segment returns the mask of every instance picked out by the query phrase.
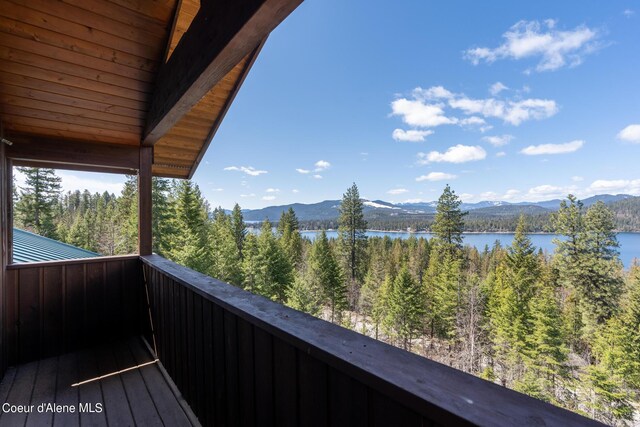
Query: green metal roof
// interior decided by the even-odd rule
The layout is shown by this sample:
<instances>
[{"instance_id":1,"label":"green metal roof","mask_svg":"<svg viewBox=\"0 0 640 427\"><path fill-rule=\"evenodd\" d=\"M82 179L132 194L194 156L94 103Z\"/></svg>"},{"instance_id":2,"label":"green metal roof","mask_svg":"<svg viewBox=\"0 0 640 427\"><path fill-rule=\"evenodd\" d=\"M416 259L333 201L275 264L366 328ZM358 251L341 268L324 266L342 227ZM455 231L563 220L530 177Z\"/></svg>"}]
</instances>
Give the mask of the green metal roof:
<instances>
[{"instance_id":1,"label":"green metal roof","mask_svg":"<svg viewBox=\"0 0 640 427\"><path fill-rule=\"evenodd\" d=\"M101 256L96 253L83 249L55 240L34 234L14 227L13 232L13 263L36 262L96 257Z\"/></svg>"}]
</instances>

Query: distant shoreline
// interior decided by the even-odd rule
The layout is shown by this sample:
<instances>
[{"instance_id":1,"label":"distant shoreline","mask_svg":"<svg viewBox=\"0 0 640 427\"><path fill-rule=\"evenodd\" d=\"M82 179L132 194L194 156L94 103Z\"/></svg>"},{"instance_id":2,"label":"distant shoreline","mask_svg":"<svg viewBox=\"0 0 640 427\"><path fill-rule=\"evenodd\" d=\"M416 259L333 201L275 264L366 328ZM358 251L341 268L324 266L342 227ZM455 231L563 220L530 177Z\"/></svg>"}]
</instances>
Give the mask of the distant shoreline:
<instances>
[{"instance_id":1,"label":"distant shoreline","mask_svg":"<svg viewBox=\"0 0 640 427\"><path fill-rule=\"evenodd\" d=\"M364 230L367 232L390 233L397 234L401 233L406 234L414 234L418 235L425 234L433 234L433 232L427 231L417 231L391 230L368 229ZM503 235L515 234L515 231L466 231L461 234L505 234ZM299 230L300 232L311 233L313 232L318 233L322 231L329 232L337 232L337 229L327 229L325 230L320 229L316 230ZM559 234L552 232L528 232L527 235L554 235ZM640 231L614 231L617 233L640 234Z\"/></svg>"}]
</instances>

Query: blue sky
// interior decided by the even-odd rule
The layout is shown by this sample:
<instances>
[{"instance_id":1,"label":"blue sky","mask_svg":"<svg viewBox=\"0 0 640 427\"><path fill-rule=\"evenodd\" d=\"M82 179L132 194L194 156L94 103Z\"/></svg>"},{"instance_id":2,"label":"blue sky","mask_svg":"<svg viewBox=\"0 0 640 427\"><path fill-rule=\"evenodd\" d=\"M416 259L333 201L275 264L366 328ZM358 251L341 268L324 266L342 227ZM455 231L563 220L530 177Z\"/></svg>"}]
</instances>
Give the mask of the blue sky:
<instances>
[{"instance_id":1,"label":"blue sky","mask_svg":"<svg viewBox=\"0 0 640 427\"><path fill-rule=\"evenodd\" d=\"M309 203L338 198L355 181L363 197L398 202L436 199L447 182L466 201L494 200L533 201L565 196L569 191L583 198L597 193L640 193L640 54L640 3L588 1L489 2L306 0L270 37L219 130L194 178L213 206L253 208L295 202ZM79 186L88 174L64 173ZM115 176L93 181L117 185Z\"/></svg>"}]
</instances>

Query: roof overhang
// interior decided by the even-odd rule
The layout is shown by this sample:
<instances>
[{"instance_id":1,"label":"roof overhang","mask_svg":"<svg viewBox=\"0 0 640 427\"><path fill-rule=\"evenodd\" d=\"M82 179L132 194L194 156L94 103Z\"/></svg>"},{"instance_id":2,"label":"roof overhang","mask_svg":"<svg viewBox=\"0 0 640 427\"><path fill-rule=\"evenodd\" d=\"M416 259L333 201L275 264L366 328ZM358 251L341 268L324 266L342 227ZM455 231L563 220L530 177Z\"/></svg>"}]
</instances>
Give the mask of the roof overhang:
<instances>
[{"instance_id":1,"label":"roof overhang","mask_svg":"<svg viewBox=\"0 0 640 427\"><path fill-rule=\"evenodd\" d=\"M192 0L67 0L54 2L45 0L0 0L0 118L3 136L15 143L7 151L9 156L23 163L115 172L129 170L131 155L127 148L154 146L152 171L154 176L191 178L195 171L270 32L300 4L303 0L204 0L200 2ZM125 167L116 153L127 153Z\"/></svg>"}]
</instances>

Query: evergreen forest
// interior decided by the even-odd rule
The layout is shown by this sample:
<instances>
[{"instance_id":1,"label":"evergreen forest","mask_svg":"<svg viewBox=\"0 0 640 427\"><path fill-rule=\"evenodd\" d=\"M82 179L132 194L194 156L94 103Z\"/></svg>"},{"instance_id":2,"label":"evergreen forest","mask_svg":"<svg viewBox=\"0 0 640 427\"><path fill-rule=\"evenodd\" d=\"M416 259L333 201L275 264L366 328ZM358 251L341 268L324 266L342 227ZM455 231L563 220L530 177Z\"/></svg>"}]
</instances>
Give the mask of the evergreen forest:
<instances>
[{"instance_id":1,"label":"evergreen forest","mask_svg":"<svg viewBox=\"0 0 640 427\"><path fill-rule=\"evenodd\" d=\"M284 211L275 224L265 220L257 233L247 228L239 205L230 212L211 207L193 181L153 178L153 251L168 259L270 299L499 384L612 425L631 425L640 419L640 263L624 269L618 255L614 213L600 201L587 208L570 194L548 220L551 230L565 238L557 241L554 254L546 254L533 246L527 234L539 218L519 217L512 246L485 247L482 251L464 244L466 213L460 210L461 200L448 185L442 191L430 229L434 237L428 240L414 237L407 239L367 238L363 206L356 183L344 192L337 224L339 238L330 240L322 230L314 241L301 237L295 210ZM62 193L59 178L49 169L22 168L27 183L14 191L14 226L105 255L135 253L137 240L137 177L129 177L120 195L82 191Z\"/></svg>"}]
</instances>

